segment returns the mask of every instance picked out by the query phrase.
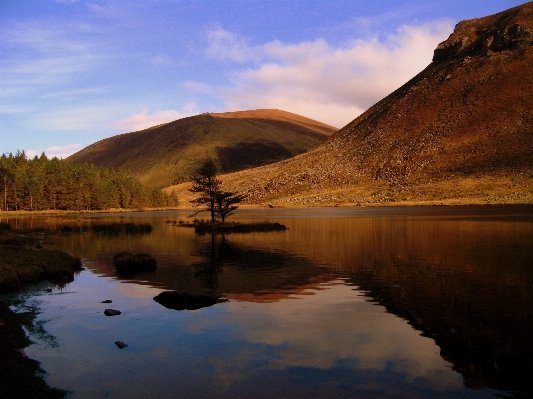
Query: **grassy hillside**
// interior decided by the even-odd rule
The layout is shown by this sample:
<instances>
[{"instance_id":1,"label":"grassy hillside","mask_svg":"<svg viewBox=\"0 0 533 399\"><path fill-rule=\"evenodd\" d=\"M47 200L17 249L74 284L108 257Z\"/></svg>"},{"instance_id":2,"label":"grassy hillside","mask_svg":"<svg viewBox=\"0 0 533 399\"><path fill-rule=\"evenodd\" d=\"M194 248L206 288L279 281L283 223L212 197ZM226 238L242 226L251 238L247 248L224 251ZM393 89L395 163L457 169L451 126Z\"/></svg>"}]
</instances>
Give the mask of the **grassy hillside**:
<instances>
[{"instance_id":1,"label":"grassy hillside","mask_svg":"<svg viewBox=\"0 0 533 399\"><path fill-rule=\"evenodd\" d=\"M319 144L338 129L298 115L278 110L256 110L227 113L204 114L182 119L141 131L119 135L94 143L66 159L70 162L85 163L110 167L119 167L131 173L144 183L154 187L165 187L173 182L187 180L205 160L214 159L221 172L231 172L276 162L305 152Z\"/></svg>"},{"instance_id":2,"label":"grassy hillside","mask_svg":"<svg viewBox=\"0 0 533 399\"><path fill-rule=\"evenodd\" d=\"M533 2L494 15L459 23L452 35L435 50L433 61L425 70L342 129L317 148L307 153L276 164L223 176L225 189L249 194L249 201L256 204L291 205L346 205L392 203L408 204L421 203L533 203ZM187 198L186 184L174 188L185 204Z\"/></svg>"}]
</instances>

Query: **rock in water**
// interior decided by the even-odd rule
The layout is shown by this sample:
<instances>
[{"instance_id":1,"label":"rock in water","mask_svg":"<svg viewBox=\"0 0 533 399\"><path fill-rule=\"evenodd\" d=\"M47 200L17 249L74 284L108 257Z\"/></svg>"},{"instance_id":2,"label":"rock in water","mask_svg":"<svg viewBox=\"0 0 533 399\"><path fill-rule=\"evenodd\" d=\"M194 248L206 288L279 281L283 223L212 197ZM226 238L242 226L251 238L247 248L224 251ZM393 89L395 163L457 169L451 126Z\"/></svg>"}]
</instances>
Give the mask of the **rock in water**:
<instances>
[{"instance_id":1,"label":"rock in water","mask_svg":"<svg viewBox=\"0 0 533 399\"><path fill-rule=\"evenodd\" d=\"M181 310L196 310L205 307L212 306L217 303L226 302L227 298L220 298L216 296L202 295L196 295L184 293L177 291L165 291L153 298L157 302L168 309Z\"/></svg>"},{"instance_id":2,"label":"rock in water","mask_svg":"<svg viewBox=\"0 0 533 399\"><path fill-rule=\"evenodd\" d=\"M128 347L128 344L125 343L121 341L116 341L115 344L119 349L124 349L122 348Z\"/></svg>"},{"instance_id":3,"label":"rock in water","mask_svg":"<svg viewBox=\"0 0 533 399\"><path fill-rule=\"evenodd\" d=\"M119 315L122 313L118 310L110 309L106 309L105 308L104 313L106 316L112 316Z\"/></svg>"}]
</instances>

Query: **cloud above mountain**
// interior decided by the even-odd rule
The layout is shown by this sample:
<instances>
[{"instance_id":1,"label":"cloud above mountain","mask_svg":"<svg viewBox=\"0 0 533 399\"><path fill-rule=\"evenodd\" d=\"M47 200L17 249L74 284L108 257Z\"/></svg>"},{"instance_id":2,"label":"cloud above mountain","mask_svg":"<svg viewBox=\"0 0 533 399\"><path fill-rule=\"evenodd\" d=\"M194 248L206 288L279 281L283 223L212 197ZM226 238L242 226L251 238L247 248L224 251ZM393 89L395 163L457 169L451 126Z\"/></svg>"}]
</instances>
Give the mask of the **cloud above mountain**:
<instances>
[{"instance_id":1,"label":"cloud above mountain","mask_svg":"<svg viewBox=\"0 0 533 399\"><path fill-rule=\"evenodd\" d=\"M298 43L284 43L278 40L258 45L251 45L249 40L221 28L211 30L207 35L208 44L205 55L222 63L235 64L233 71L228 74L229 84L224 86L211 86L201 82L189 82L187 88L212 93L222 99L228 110L262 108L279 108L323 121L338 127L343 126L417 74L431 62L433 51L438 44L447 38L453 29L453 24L445 19L417 26L402 26L389 36L355 40L335 46L322 39Z\"/></svg>"}]
</instances>

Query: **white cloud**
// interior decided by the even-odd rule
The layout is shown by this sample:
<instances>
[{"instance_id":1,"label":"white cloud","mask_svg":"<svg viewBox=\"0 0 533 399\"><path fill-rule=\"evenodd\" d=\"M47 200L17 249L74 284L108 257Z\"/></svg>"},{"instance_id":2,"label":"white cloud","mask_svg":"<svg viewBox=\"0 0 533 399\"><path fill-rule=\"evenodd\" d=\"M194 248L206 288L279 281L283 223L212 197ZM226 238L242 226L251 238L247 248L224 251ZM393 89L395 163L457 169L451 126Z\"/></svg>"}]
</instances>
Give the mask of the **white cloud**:
<instances>
[{"instance_id":1,"label":"white cloud","mask_svg":"<svg viewBox=\"0 0 533 399\"><path fill-rule=\"evenodd\" d=\"M248 44L245 39L237 35L219 28L208 32L207 37L209 44L207 50L207 55L212 58L223 60L227 60L239 62L243 62L254 57L252 57L253 49Z\"/></svg>"},{"instance_id":2,"label":"white cloud","mask_svg":"<svg viewBox=\"0 0 533 399\"><path fill-rule=\"evenodd\" d=\"M125 119L120 120L115 123L115 128L120 130L129 132L142 130L165 123L171 122L175 120L194 115L199 113L196 104L192 103L188 103L181 111L173 110L162 110L150 115L146 109L145 109L140 112L136 113Z\"/></svg>"},{"instance_id":3,"label":"white cloud","mask_svg":"<svg viewBox=\"0 0 533 399\"><path fill-rule=\"evenodd\" d=\"M42 95L41 98L72 98L82 96L89 94L101 94L105 92L105 89L101 87L91 87L87 88L73 89L50 92Z\"/></svg>"},{"instance_id":4,"label":"white cloud","mask_svg":"<svg viewBox=\"0 0 533 399\"><path fill-rule=\"evenodd\" d=\"M31 128L53 131L90 131L96 129L106 129L110 127L110 122L116 114L121 111L121 106L86 106L88 107L62 108L47 112L36 114L27 120L26 125Z\"/></svg>"},{"instance_id":5,"label":"white cloud","mask_svg":"<svg viewBox=\"0 0 533 399\"><path fill-rule=\"evenodd\" d=\"M33 150L30 149L25 151L27 158L32 159L30 158L34 158L34 157L39 155L37 151Z\"/></svg>"},{"instance_id":6,"label":"white cloud","mask_svg":"<svg viewBox=\"0 0 533 399\"><path fill-rule=\"evenodd\" d=\"M83 35L88 29L87 25L66 24L60 27L54 24L34 23L14 23L2 29L3 43L11 48L17 49L16 53L8 52L2 61L2 75L0 81L3 91L12 98L22 94L34 93L48 86L69 84L74 79L94 69L102 61L101 49L93 45Z\"/></svg>"},{"instance_id":7,"label":"white cloud","mask_svg":"<svg viewBox=\"0 0 533 399\"><path fill-rule=\"evenodd\" d=\"M69 144L71 145L61 146L53 146L49 147L45 150L45 154L46 154L48 158L56 157L61 159L69 156L81 149L81 144Z\"/></svg>"},{"instance_id":8,"label":"white cloud","mask_svg":"<svg viewBox=\"0 0 533 399\"><path fill-rule=\"evenodd\" d=\"M82 145L80 144L72 144L64 146L52 146L47 148L44 152L46 156L50 159L54 157L61 159L66 158L81 149ZM36 156L40 156L43 151L38 151L30 149L25 151L27 158L32 158Z\"/></svg>"},{"instance_id":9,"label":"white cloud","mask_svg":"<svg viewBox=\"0 0 533 399\"><path fill-rule=\"evenodd\" d=\"M172 59L169 57L165 55L160 54L156 56L149 59L149 63L156 66L168 66L172 65Z\"/></svg>"},{"instance_id":10,"label":"white cloud","mask_svg":"<svg viewBox=\"0 0 533 399\"><path fill-rule=\"evenodd\" d=\"M294 44L286 44L275 40L258 47L246 47L244 40L219 30L209 35L210 44L207 54L228 60L241 62L247 60L260 60L254 67L233 72L231 86L212 88L213 92L223 99L228 109L279 108L319 120L338 127L344 126L364 111L416 75L431 62L433 51L440 42L446 39L453 29L452 22L442 20L418 26L401 26L395 34L382 39L355 40L342 47L334 47L322 39Z\"/></svg>"}]
</instances>

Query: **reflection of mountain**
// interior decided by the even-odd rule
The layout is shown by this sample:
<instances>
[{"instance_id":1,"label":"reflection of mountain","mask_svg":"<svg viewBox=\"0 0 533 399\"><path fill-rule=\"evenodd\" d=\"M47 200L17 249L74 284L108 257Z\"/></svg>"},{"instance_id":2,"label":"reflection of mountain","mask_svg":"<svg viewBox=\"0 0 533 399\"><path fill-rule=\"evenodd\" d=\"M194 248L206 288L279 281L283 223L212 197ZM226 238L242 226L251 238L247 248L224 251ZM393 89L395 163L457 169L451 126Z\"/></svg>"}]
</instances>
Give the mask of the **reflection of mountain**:
<instances>
[{"instance_id":1,"label":"reflection of mountain","mask_svg":"<svg viewBox=\"0 0 533 399\"><path fill-rule=\"evenodd\" d=\"M288 250L276 250L258 245L251 246L244 243L235 243L222 236L198 238L191 229L169 229L166 224L161 223L160 229L156 227L148 236L132 236L106 237L96 234L70 235L61 237L61 247L92 263L85 265L95 272L110 277L115 277L120 280L198 295L222 295L230 299L255 302L272 302L297 294L301 294L307 289L316 288L317 284L334 279L334 274L304 257L295 255ZM124 251L151 253L157 259L157 271L136 273L132 276L117 276L111 260L116 253Z\"/></svg>"},{"instance_id":2,"label":"reflection of mountain","mask_svg":"<svg viewBox=\"0 0 533 399\"><path fill-rule=\"evenodd\" d=\"M366 267L359 267L351 272L352 283L369 292L368 296L387 307L388 311L405 318L415 327L434 339L441 349L441 356L453 364L455 370L462 374L467 388L478 389L484 387L533 393L533 321L530 316L533 305L533 281L519 270L480 268L461 269L445 263L432 263L414 258L396 258L389 261L369 261Z\"/></svg>"},{"instance_id":3,"label":"reflection of mountain","mask_svg":"<svg viewBox=\"0 0 533 399\"><path fill-rule=\"evenodd\" d=\"M257 302L270 302L279 300L295 294L300 294L308 288L315 288L318 283L331 280L333 275L322 268L304 258L295 256L285 252L265 250L255 247L237 246L224 237L213 238L199 244L196 253L201 259L185 267L176 268L171 265L160 264L155 275L142 275L142 282L172 290L202 295L222 295L230 299Z\"/></svg>"},{"instance_id":4,"label":"reflection of mountain","mask_svg":"<svg viewBox=\"0 0 533 399\"><path fill-rule=\"evenodd\" d=\"M334 276L322 268L302 257L298 257L286 252L265 250L233 244L224 237L218 239L213 238L210 243L206 243L198 250L204 257L203 261L191 265L194 270L194 278L201 282L202 286L210 291L224 293L226 297L237 300L256 302L267 302L276 301L294 294L300 294L308 288L315 288L318 283L331 280Z\"/></svg>"}]
</instances>

